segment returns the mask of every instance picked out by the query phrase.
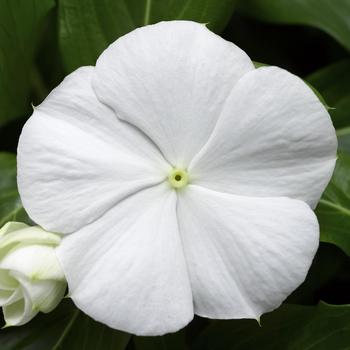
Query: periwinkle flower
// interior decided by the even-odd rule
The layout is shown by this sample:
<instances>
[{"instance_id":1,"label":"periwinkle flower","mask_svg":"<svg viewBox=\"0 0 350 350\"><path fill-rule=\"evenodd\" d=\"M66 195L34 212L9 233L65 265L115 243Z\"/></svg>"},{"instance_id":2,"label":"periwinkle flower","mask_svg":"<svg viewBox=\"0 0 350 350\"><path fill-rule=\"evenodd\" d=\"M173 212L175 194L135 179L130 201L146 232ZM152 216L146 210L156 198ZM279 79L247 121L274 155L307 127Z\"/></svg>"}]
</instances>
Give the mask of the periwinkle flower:
<instances>
[{"instance_id":1,"label":"periwinkle flower","mask_svg":"<svg viewBox=\"0 0 350 350\"><path fill-rule=\"evenodd\" d=\"M68 281L71 297L77 306L93 318L114 328L142 335L157 335L175 331L185 326L195 314L216 319L255 318L274 309L304 280L318 246L319 227L313 210L332 175L336 159L337 142L334 129L327 111L307 85L299 78L278 67L254 68L252 61L241 49L211 32L203 25L188 21L171 21L137 29L117 40L102 53L94 67L83 67L70 74L36 109L22 131L18 151L18 184L24 206L33 220L48 230L65 234L57 253Z\"/></svg>"},{"instance_id":2,"label":"periwinkle flower","mask_svg":"<svg viewBox=\"0 0 350 350\"><path fill-rule=\"evenodd\" d=\"M63 298L66 288L66 283L64 275L55 253L55 247L60 243L60 238L58 235L45 231L39 227L32 227L20 222L9 222L0 229L0 305L3 309L4 318L6 323L6 327L23 325L28 322L40 312L48 313L54 309Z\"/></svg>"}]
</instances>

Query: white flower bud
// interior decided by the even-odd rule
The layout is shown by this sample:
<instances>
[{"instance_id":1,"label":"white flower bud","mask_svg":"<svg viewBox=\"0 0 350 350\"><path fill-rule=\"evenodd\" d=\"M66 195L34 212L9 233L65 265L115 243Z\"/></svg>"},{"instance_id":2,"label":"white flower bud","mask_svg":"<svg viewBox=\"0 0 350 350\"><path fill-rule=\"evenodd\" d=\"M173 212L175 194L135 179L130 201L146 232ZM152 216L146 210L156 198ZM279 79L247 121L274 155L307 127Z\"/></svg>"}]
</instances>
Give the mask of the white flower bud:
<instances>
[{"instance_id":1,"label":"white flower bud","mask_svg":"<svg viewBox=\"0 0 350 350\"><path fill-rule=\"evenodd\" d=\"M60 238L57 234L50 233L37 226L32 227L23 223L15 222L9 222L0 229L0 306L2 306L6 325L4 327L22 325L28 322L39 312L49 312L54 309L64 296L66 285L65 277L56 257L55 248L60 242Z\"/></svg>"}]
</instances>

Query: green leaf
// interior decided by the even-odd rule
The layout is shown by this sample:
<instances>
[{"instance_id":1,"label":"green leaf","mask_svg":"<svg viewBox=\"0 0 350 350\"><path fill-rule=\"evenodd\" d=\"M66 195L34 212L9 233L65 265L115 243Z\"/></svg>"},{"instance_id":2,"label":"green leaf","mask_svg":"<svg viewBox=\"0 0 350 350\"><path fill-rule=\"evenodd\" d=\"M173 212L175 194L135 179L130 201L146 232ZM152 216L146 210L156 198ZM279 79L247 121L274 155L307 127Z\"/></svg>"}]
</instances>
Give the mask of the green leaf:
<instances>
[{"instance_id":1,"label":"green leaf","mask_svg":"<svg viewBox=\"0 0 350 350\"><path fill-rule=\"evenodd\" d=\"M309 25L323 30L334 38L350 51L350 28L349 24L350 10L350 2L347 0L260 0L242 0L239 4L239 10L243 13L261 20L277 23L288 24Z\"/></svg>"},{"instance_id":2,"label":"green leaf","mask_svg":"<svg viewBox=\"0 0 350 350\"><path fill-rule=\"evenodd\" d=\"M255 61L253 61L254 67L257 68L268 66L268 64L263 63Z\"/></svg>"},{"instance_id":3,"label":"green leaf","mask_svg":"<svg viewBox=\"0 0 350 350\"><path fill-rule=\"evenodd\" d=\"M30 220L24 210L17 190L16 173L16 155L4 152L0 152L0 227L4 225L8 221L20 221L30 223Z\"/></svg>"},{"instance_id":4,"label":"green leaf","mask_svg":"<svg viewBox=\"0 0 350 350\"><path fill-rule=\"evenodd\" d=\"M75 0L59 0L59 40L65 66L69 72L83 65L94 65L97 58L108 45L119 37L141 26L165 20L185 19L197 21L201 23L208 23L208 27L216 31L222 30L231 16L236 0L221 0L219 4L216 0L89 0L85 1Z\"/></svg>"},{"instance_id":5,"label":"green leaf","mask_svg":"<svg viewBox=\"0 0 350 350\"><path fill-rule=\"evenodd\" d=\"M321 299L327 298L326 301L333 300L333 296L333 292L331 299L324 291L331 290L332 287L336 288L334 282L338 277L343 275L350 276L350 258L341 250L336 245L321 242L318 250L306 277L305 281L287 298L286 303L291 304L298 304L311 305L317 303L321 295Z\"/></svg>"},{"instance_id":6,"label":"green leaf","mask_svg":"<svg viewBox=\"0 0 350 350\"><path fill-rule=\"evenodd\" d=\"M168 334L164 336L150 337L140 337L134 336L133 339L135 350L187 350L189 349L185 341L185 334L184 330L183 330L176 333Z\"/></svg>"},{"instance_id":7,"label":"green leaf","mask_svg":"<svg viewBox=\"0 0 350 350\"><path fill-rule=\"evenodd\" d=\"M338 157L336 168L332 178L317 207L316 211L320 225L321 235L321 241L335 244L350 256L350 156L344 153L340 153Z\"/></svg>"},{"instance_id":8,"label":"green leaf","mask_svg":"<svg viewBox=\"0 0 350 350\"><path fill-rule=\"evenodd\" d=\"M253 350L257 349L262 350L311 350L349 349L350 339L350 305L336 306L321 303L317 306L284 305L277 310L262 317L261 328L256 321L250 320L216 321L208 328L204 331L195 344L194 350Z\"/></svg>"},{"instance_id":9,"label":"green leaf","mask_svg":"<svg viewBox=\"0 0 350 350\"><path fill-rule=\"evenodd\" d=\"M322 95L329 105L333 108L329 111L331 115L334 124L337 130L337 134L339 143L339 149L350 152L350 74L350 60L348 59L333 64L314 73L306 78L308 82L314 86Z\"/></svg>"},{"instance_id":10,"label":"green leaf","mask_svg":"<svg viewBox=\"0 0 350 350\"><path fill-rule=\"evenodd\" d=\"M69 300L65 300L51 313L45 315L41 314L24 326L6 329L0 333L0 338L1 350L94 350L98 349L109 350L124 350L129 342L130 335L119 331L113 330L102 324L96 322L78 310Z\"/></svg>"},{"instance_id":11,"label":"green leaf","mask_svg":"<svg viewBox=\"0 0 350 350\"><path fill-rule=\"evenodd\" d=\"M316 88L305 80L304 82L306 83L318 98L320 101L324 106L327 110L328 111L333 110L334 108L329 106L322 95L321 94Z\"/></svg>"},{"instance_id":12,"label":"green leaf","mask_svg":"<svg viewBox=\"0 0 350 350\"><path fill-rule=\"evenodd\" d=\"M0 126L11 120L23 116L30 111L30 83L32 71L32 63L38 36L38 27L44 17L54 5L54 0L0 0L0 87Z\"/></svg>"}]
</instances>

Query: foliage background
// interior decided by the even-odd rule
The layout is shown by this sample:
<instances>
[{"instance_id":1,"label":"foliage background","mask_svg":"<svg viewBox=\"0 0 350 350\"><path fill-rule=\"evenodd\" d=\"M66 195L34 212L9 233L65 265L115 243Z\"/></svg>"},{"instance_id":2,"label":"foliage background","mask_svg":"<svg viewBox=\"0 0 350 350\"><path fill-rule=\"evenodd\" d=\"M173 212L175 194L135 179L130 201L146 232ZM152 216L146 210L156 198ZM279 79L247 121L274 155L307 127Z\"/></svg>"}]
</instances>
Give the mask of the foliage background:
<instances>
[{"instance_id":1,"label":"foliage background","mask_svg":"<svg viewBox=\"0 0 350 350\"><path fill-rule=\"evenodd\" d=\"M115 39L139 26L164 20L189 19L204 23L223 37L235 43L247 52L254 61L282 67L302 77L316 89L329 108L339 138L339 157L335 173L317 209L321 230L321 243L312 267L306 280L279 309L262 317L261 327L253 320L214 321L197 317L189 326L176 334L151 338L137 337L113 330L95 322L77 310L69 300L65 300L52 314L39 316L26 326L0 331L0 350L9 350L107 349L114 350L130 349L141 350L223 349L242 350L266 349L273 350L331 350L350 349L350 174L350 17L350 0L87 0L0 0L0 225L10 220L31 222L21 206L16 187L16 146L22 126L31 113L31 104L37 105L66 75L81 65L93 65L100 53Z\"/></svg>"}]
</instances>

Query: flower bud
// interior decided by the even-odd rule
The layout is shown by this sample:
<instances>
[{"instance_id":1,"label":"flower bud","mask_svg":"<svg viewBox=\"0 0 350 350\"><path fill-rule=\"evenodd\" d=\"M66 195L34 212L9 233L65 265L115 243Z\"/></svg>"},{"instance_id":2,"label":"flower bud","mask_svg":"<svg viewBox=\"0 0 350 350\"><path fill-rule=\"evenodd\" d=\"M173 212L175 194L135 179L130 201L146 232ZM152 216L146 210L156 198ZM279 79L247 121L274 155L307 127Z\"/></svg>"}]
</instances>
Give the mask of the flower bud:
<instances>
[{"instance_id":1,"label":"flower bud","mask_svg":"<svg viewBox=\"0 0 350 350\"><path fill-rule=\"evenodd\" d=\"M39 311L46 313L51 311L56 307L63 297L66 289L66 283L64 275L55 254L55 248L60 242L60 238L57 234L50 233L37 226L29 226L23 223L17 222L9 222L0 229L0 306L2 306L6 325L4 327L22 325L30 321Z\"/></svg>"}]
</instances>

